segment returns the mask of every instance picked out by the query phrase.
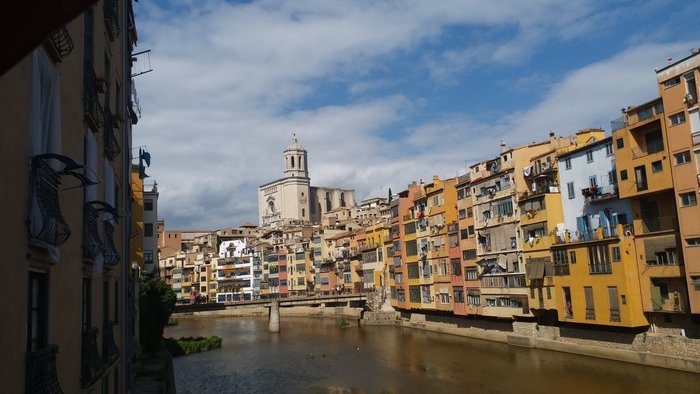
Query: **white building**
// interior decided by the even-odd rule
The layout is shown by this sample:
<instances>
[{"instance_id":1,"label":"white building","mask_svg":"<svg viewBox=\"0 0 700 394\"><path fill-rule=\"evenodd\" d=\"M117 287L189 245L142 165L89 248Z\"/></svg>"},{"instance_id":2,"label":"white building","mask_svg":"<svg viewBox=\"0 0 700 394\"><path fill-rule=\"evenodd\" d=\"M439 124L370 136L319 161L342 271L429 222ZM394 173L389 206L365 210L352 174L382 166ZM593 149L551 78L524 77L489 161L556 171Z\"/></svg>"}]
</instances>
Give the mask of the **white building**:
<instances>
[{"instance_id":1,"label":"white building","mask_svg":"<svg viewBox=\"0 0 700 394\"><path fill-rule=\"evenodd\" d=\"M219 249L219 259L217 259L217 302L229 302L241 300L250 300L259 298L260 294L260 278L262 274L261 261L256 251L248 245L245 238L240 238L221 242Z\"/></svg>"},{"instance_id":2,"label":"white building","mask_svg":"<svg viewBox=\"0 0 700 394\"><path fill-rule=\"evenodd\" d=\"M340 207L355 207L355 190L346 189L310 186L307 151L300 144L295 136L290 144L283 152L284 166L284 177L280 179L259 186L258 193L259 219L260 227L277 227L292 224L312 223L316 224L320 223L322 214Z\"/></svg>"},{"instance_id":3,"label":"white building","mask_svg":"<svg viewBox=\"0 0 700 394\"><path fill-rule=\"evenodd\" d=\"M618 199L615 160L611 137L599 141L592 142L558 157L561 196L564 216L564 228L559 231L561 237L568 229L572 240L585 240L590 238L597 228L602 227L606 236L614 235L616 224L629 224L632 220L632 211L630 201Z\"/></svg>"}]
</instances>

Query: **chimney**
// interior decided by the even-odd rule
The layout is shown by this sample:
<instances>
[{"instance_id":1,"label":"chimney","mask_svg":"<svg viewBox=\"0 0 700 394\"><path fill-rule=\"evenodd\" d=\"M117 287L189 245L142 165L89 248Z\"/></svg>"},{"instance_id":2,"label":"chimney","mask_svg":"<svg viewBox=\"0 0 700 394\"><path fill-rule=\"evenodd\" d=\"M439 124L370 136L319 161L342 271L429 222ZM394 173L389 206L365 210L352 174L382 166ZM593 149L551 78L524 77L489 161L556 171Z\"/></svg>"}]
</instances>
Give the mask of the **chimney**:
<instances>
[{"instance_id":1,"label":"chimney","mask_svg":"<svg viewBox=\"0 0 700 394\"><path fill-rule=\"evenodd\" d=\"M501 155L502 154L506 151L506 143L502 140L500 140Z\"/></svg>"},{"instance_id":2,"label":"chimney","mask_svg":"<svg viewBox=\"0 0 700 394\"><path fill-rule=\"evenodd\" d=\"M550 131L549 136L550 145L554 145L556 143L556 139L555 134L553 131Z\"/></svg>"}]
</instances>

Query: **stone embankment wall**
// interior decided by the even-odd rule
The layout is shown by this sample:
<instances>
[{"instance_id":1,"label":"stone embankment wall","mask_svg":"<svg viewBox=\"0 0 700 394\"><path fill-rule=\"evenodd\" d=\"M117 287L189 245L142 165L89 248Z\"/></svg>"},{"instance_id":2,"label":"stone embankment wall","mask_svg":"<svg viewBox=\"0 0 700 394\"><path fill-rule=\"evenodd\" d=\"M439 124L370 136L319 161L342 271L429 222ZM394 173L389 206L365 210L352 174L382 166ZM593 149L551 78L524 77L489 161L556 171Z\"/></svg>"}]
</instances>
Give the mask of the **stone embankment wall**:
<instances>
[{"instance_id":1,"label":"stone embankment wall","mask_svg":"<svg viewBox=\"0 0 700 394\"><path fill-rule=\"evenodd\" d=\"M505 343L516 346L545 349L660 367L700 373L700 340L666 333L660 333L615 331L591 328L545 326L534 323L513 322L502 320L482 320L445 316L437 316L404 312L393 312L393 325ZM390 325L392 313L382 312L365 312L361 324L366 325Z\"/></svg>"}]
</instances>

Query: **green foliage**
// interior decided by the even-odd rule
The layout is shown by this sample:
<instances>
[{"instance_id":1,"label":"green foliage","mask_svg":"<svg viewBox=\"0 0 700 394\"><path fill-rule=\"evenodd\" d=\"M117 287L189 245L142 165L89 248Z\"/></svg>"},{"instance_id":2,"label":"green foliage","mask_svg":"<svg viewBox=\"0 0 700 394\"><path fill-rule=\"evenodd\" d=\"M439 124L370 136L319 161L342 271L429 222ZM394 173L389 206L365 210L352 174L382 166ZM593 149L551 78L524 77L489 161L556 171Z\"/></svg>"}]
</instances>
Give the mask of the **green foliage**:
<instances>
[{"instance_id":1,"label":"green foliage","mask_svg":"<svg viewBox=\"0 0 700 394\"><path fill-rule=\"evenodd\" d=\"M167 326L175 326L179 325L179 323L178 319L171 317L170 317L168 321Z\"/></svg>"},{"instance_id":2,"label":"green foliage","mask_svg":"<svg viewBox=\"0 0 700 394\"><path fill-rule=\"evenodd\" d=\"M208 338L202 337L192 338L194 337L184 337L179 339L167 338L165 340L167 350L174 356L179 356L212 350L221 347L222 343L222 338L216 336L212 336Z\"/></svg>"},{"instance_id":3,"label":"green foliage","mask_svg":"<svg viewBox=\"0 0 700 394\"><path fill-rule=\"evenodd\" d=\"M349 322L343 317L341 320L340 324L340 328L343 329L349 328L350 326Z\"/></svg>"},{"instance_id":4,"label":"green foliage","mask_svg":"<svg viewBox=\"0 0 700 394\"><path fill-rule=\"evenodd\" d=\"M164 327L167 325L174 308L176 300L176 295L172 290L162 279L155 277L151 277L142 279L140 290L139 300L140 312L139 316L140 322L140 339L143 350L148 352L157 350L160 346L162 336Z\"/></svg>"}]
</instances>

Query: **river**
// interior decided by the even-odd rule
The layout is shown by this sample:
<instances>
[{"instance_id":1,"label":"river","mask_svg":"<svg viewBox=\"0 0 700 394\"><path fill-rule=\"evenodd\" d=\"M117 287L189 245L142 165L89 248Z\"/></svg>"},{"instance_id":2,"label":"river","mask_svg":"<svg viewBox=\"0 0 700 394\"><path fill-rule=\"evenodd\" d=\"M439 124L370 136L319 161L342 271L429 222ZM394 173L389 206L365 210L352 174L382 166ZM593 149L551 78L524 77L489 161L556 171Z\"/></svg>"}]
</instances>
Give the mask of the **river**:
<instances>
[{"instance_id":1,"label":"river","mask_svg":"<svg viewBox=\"0 0 700 394\"><path fill-rule=\"evenodd\" d=\"M536 349L517 348L503 344L403 328L387 327L353 327L340 329L340 318L282 318L280 335L267 332L267 320L262 318L238 317L208 318L179 318L179 325L166 328L165 337L218 335L223 338L223 348L208 352L175 358L174 367L178 394L191 393L561 393L700 393L700 374L696 374Z\"/></svg>"}]
</instances>

